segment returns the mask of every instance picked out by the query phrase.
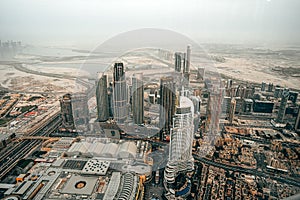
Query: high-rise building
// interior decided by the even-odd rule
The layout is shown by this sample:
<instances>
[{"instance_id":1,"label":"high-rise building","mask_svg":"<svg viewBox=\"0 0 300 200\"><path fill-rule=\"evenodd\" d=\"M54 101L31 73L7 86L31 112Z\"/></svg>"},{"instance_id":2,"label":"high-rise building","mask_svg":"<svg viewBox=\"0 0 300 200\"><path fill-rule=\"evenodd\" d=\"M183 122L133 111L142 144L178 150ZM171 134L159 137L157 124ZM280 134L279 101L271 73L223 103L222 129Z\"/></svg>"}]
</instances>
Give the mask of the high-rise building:
<instances>
[{"instance_id":1,"label":"high-rise building","mask_svg":"<svg viewBox=\"0 0 300 200\"><path fill-rule=\"evenodd\" d=\"M299 133L300 133L300 104L298 107L298 114L296 120L295 127L295 131Z\"/></svg>"},{"instance_id":2,"label":"high-rise building","mask_svg":"<svg viewBox=\"0 0 300 200\"><path fill-rule=\"evenodd\" d=\"M179 172L184 173L190 172L194 170L194 160L192 154L192 147L194 131L194 127L193 123L194 119L194 109L193 102L188 98L180 95L179 99L179 103L176 107L176 112L174 116L173 126L171 130L171 136L169 152L169 157L167 165L165 169L164 178L164 182L166 189L173 195L177 195L172 192L172 187L175 183L175 180L179 173Z\"/></svg>"},{"instance_id":3,"label":"high-rise building","mask_svg":"<svg viewBox=\"0 0 300 200\"><path fill-rule=\"evenodd\" d=\"M289 92L289 96L288 100L293 101L291 102L296 103L298 96L298 92L291 91Z\"/></svg>"},{"instance_id":4,"label":"high-rise building","mask_svg":"<svg viewBox=\"0 0 300 200\"><path fill-rule=\"evenodd\" d=\"M182 53L182 59L183 73L184 73L186 69L186 53Z\"/></svg>"},{"instance_id":5,"label":"high-rise building","mask_svg":"<svg viewBox=\"0 0 300 200\"><path fill-rule=\"evenodd\" d=\"M276 98L280 98L282 94L283 90L283 88L277 87L275 87L274 94L275 99Z\"/></svg>"},{"instance_id":6,"label":"high-rise building","mask_svg":"<svg viewBox=\"0 0 300 200\"><path fill-rule=\"evenodd\" d=\"M230 109L228 117L229 123L232 124L234 119L235 112L236 106L236 102L235 98L232 98L230 105Z\"/></svg>"},{"instance_id":7,"label":"high-rise building","mask_svg":"<svg viewBox=\"0 0 300 200\"><path fill-rule=\"evenodd\" d=\"M261 85L261 91L265 91L266 87L266 83L264 82L262 82Z\"/></svg>"},{"instance_id":8,"label":"high-rise building","mask_svg":"<svg viewBox=\"0 0 300 200\"><path fill-rule=\"evenodd\" d=\"M227 89L230 89L232 86L232 82L233 84L232 79L227 79L226 86Z\"/></svg>"},{"instance_id":9,"label":"high-rise building","mask_svg":"<svg viewBox=\"0 0 300 200\"><path fill-rule=\"evenodd\" d=\"M205 68L203 67L198 67L197 74L197 79L202 79L203 81L205 74Z\"/></svg>"},{"instance_id":10,"label":"high-rise building","mask_svg":"<svg viewBox=\"0 0 300 200\"><path fill-rule=\"evenodd\" d=\"M114 114L114 108L113 93L113 84L111 83L109 83L108 92L108 100L109 106L108 104L109 110L109 117L112 118L113 118Z\"/></svg>"},{"instance_id":11,"label":"high-rise building","mask_svg":"<svg viewBox=\"0 0 300 200\"><path fill-rule=\"evenodd\" d=\"M98 121L107 121L109 118L109 102L108 98L107 79L107 75L102 75L98 81L97 83L96 92L97 109L98 117Z\"/></svg>"},{"instance_id":12,"label":"high-rise building","mask_svg":"<svg viewBox=\"0 0 300 200\"><path fill-rule=\"evenodd\" d=\"M244 99L243 99L240 97L235 97L236 104L235 113L238 114L242 112L243 110Z\"/></svg>"},{"instance_id":13,"label":"high-rise building","mask_svg":"<svg viewBox=\"0 0 300 200\"><path fill-rule=\"evenodd\" d=\"M114 114L114 118L116 122L123 123L126 119L128 115L127 102L127 97L128 97L126 80L125 75L124 67L123 63L115 63L114 66L114 71L113 75L114 81L113 96L114 110L113 108Z\"/></svg>"},{"instance_id":14,"label":"high-rise building","mask_svg":"<svg viewBox=\"0 0 300 200\"><path fill-rule=\"evenodd\" d=\"M143 124L144 120L144 93L143 78L143 74L141 73L137 74L134 74L132 78L132 109L133 119L135 124Z\"/></svg>"},{"instance_id":15,"label":"high-rise building","mask_svg":"<svg viewBox=\"0 0 300 200\"><path fill-rule=\"evenodd\" d=\"M211 136L216 136L217 133L219 133L219 122L222 110L223 98L223 89L219 87L221 86L218 84L220 84L217 80L213 80L214 82L208 85L209 91L209 95L207 109L206 113L207 117L207 119L205 125L205 129L209 134Z\"/></svg>"},{"instance_id":16,"label":"high-rise building","mask_svg":"<svg viewBox=\"0 0 300 200\"><path fill-rule=\"evenodd\" d=\"M156 88L151 88L150 90L149 97L149 101L151 104L155 104L158 103L158 92Z\"/></svg>"},{"instance_id":17,"label":"high-rise building","mask_svg":"<svg viewBox=\"0 0 300 200\"><path fill-rule=\"evenodd\" d=\"M88 103L88 97L87 93L77 93L72 95L72 103L73 115L76 128L77 131L84 132L88 130L89 128L89 120L90 122Z\"/></svg>"},{"instance_id":18,"label":"high-rise building","mask_svg":"<svg viewBox=\"0 0 300 200\"><path fill-rule=\"evenodd\" d=\"M181 53L180 52L176 52L175 55L175 71L180 72L181 72L181 66L182 62Z\"/></svg>"},{"instance_id":19,"label":"high-rise building","mask_svg":"<svg viewBox=\"0 0 300 200\"><path fill-rule=\"evenodd\" d=\"M183 73L184 77L184 85L187 86L189 85L190 69L190 61L191 57L190 59L191 50L190 46L187 46L186 60L186 64L185 62Z\"/></svg>"},{"instance_id":20,"label":"high-rise building","mask_svg":"<svg viewBox=\"0 0 300 200\"><path fill-rule=\"evenodd\" d=\"M75 127L73 115L72 103L71 94L65 94L60 100L61 113L62 121L62 126L67 129L74 129Z\"/></svg>"},{"instance_id":21,"label":"high-rise building","mask_svg":"<svg viewBox=\"0 0 300 200\"><path fill-rule=\"evenodd\" d=\"M228 114L230 111L230 103L232 98L228 96L224 96L223 98L222 107L222 113L224 114Z\"/></svg>"},{"instance_id":22,"label":"high-rise building","mask_svg":"<svg viewBox=\"0 0 300 200\"><path fill-rule=\"evenodd\" d=\"M286 87L286 89L284 89L281 95L281 100L278 112L277 121L277 122L281 122L279 123L283 122L285 114L286 106L289 96L289 91Z\"/></svg>"},{"instance_id":23,"label":"high-rise building","mask_svg":"<svg viewBox=\"0 0 300 200\"><path fill-rule=\"evenodd\" d=\"M240 97L242 93L242 88L244 88L240 85L239 84L236 91L236 95L235 93L236 97Z\"/></svg>"},{"instance_id":24,"label":"high-rise building","mask_svg":"<svg viewBox=\"0 0 300 200\"><path fill-rule=\"evenodd\" d=\"M273 86L274 88L273 83L269 83L268 86L268 90L266 91L271 92L273 91Z\"/></svg>"},{"instance_id":25,"label":"high-rise building","mask_svg":"<svg viewBox=\"0 0 300 200\"><path fill-rule=\"evenodd\" d=\"M251 99L244 99L243 106L243 113L246 114L251 114L249 113L253 112L253 100Z\"/></svg>"},{"instance_id":26,"label":"high-rise building","mask_svg":"<svg viewBox=\"0 0 300 200\"><path fill-rule=\"evenodd\" d=\"M175 85L174 80L172 76L168 76L170 77L165 77L161 78L160 83L160 108L159 121L159 125L161 129L160 134L160 140L163 140L164 133L168 134L172 125L173 117L175 109L175 102L176 98L175 89Z\"/></svg>"},{"instance_id":27,"label":"high-rise building","mask_svg":"<svg viewBox=\"0 0 300 200\"><path fill-rule=\"evenodd\" d=\"M190 61L191 57L191 48L189 44L187 47L186 62L185 71L183 72L188 73L190 72L190 67L191 59Z\"/></svg>"},{"instance_id":28,"label":"high-rise building","mask_svg":"<svg viewBox=\"0 0 300 200\"><path fill-rule=\"evenodd\" d=\"M201 100L200 96L191 96L189 97L193 103L194 107L194 133L197 132L198 129L200 124L201 119L200 118L201 101Z\"/></svg>"}]
</instances>

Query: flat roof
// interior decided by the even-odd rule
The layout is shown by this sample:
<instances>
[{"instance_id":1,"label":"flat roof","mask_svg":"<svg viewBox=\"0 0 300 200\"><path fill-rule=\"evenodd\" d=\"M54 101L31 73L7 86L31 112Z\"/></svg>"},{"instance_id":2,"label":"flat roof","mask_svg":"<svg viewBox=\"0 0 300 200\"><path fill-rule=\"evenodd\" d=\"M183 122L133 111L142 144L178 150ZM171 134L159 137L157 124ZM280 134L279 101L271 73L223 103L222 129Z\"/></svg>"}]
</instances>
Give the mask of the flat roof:
<instances>
[{"instance_id":1,"label":"flat roof","mask_svg":"<svg viewBox=\"0 0 300 200\"><path fill-rule=\"evenodd\" d=\"M92 195L95 185L98 179L99 178L95 177L89 176L90 177L77 175L72 175L72 176L68 181L62 191L62 193L71 194L91 195ZM83 187L78 185L82 183Z\"/></svg>"},{"instance_id":2,"label":"flat roof","mask_svg":"<svg viewBox=\"0 0 300 200\"><path fill-rule=\"evenodd\" d=\"M12 184L0 183L0 189L7 189L11 188L15 186L15 184Z\"/></svg>"},{"instance_id":3,"label":"flat roof","mask_svg":"<svg viewBox=\"0 0 300 200\"><path fill-rule=\"evenodd\" d=\"M34 182L30 181L25 181L27 182L22 182L24 183L20 185L20 189L19 187L14 193L13 191L13 194L22 195L29 189Z\"/></svg>"},{"instance_id":4,"label":"flat roof","mask_svg":"<svg viewBox=\"0 0 300 200\"><path fill-rule=\"evenodd\" d=\"M14 133L1 133L0 136L0 141L6 140Z\"/></svg>"}]
</instances>

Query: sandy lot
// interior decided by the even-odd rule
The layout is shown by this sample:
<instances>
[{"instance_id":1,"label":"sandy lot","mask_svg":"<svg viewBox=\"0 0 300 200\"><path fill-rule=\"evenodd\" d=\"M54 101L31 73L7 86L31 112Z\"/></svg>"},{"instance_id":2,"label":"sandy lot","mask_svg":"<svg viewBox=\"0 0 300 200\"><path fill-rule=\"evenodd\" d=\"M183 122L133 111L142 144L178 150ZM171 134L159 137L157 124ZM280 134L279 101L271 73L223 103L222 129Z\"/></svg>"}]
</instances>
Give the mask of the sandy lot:
<instances>
[{"instance_id":1,"label":"sandy lot","mask_svg":"<svg viewBox=\"0 0 300 200\"><path fill-rule=\"evenodd\" d=\"M27 73L16 70L13 66L7 65L0 65L0 82L1 86L15 91L32 92L43 92L56 93L73 92L78 91L76 92L81 92L85 90L85 88L76 83L74 80L54 78ZM79 73L77 69L63 68L42 68L30 67L31 69L36 70L40 70L44 72L62 74L76 75ZM82 73L85 74L87 73Z\"/></svg>"}]
</instances>

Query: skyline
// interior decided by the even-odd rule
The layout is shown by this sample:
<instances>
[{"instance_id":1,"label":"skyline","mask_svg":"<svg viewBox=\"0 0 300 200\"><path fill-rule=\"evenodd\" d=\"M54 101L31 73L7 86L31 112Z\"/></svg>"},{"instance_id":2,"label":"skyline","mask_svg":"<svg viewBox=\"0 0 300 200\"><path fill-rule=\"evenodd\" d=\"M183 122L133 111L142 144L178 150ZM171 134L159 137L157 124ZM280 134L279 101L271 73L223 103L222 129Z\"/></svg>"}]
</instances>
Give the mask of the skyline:
<instances>
[{"instance_id":1,"label":"skyline","mask_svg":"<svg viewBox=\"0 0 300 200\"><path fill-rule=\"evenodd\" d=\"M5 0L0 2L0 6L4 8L0 14L0 40L20 40L24 43L38 45L55 45L85 47L92 47L103 42L119 33L142 28L154 28L171 30L185 35L200 43L220 43L273 45L299 45L300 26L298 9L300 6L300 2L295 0L260 0L254 1L250 0L240 1L235 0L215 1L203 0L199 1L193 0L186 2L180 0L174 1L139 1L135 0L125 1L98 1L94 0L86 1L77 0L73 1L51 1L47 0L41 1L30 0L25 2L18 0L9 1Z\"/></svg>"},{"instance_id":2,"label":"skyline","mask_svg":"<svg viewBox=\"0 0 300 200\"><path fill-rule=\"evenodd\" d=\"M38 199L149 200L187 200L300 199L300 27L299 0L80 0L0 0L0 138L0 200Z\"/></svg>"}]
</instances>

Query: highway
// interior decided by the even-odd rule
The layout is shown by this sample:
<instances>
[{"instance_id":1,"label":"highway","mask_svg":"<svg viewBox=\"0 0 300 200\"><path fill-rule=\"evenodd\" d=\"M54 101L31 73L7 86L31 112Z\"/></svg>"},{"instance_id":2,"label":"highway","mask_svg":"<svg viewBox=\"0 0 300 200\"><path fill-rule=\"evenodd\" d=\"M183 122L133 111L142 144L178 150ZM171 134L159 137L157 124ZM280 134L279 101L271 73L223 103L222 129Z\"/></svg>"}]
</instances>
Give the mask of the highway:
<instances>
[{"instance_id":1,"label":"highway","mask_svg":"<svg viewBox=\"0 0 300 200\"><path fill-rule=\"evenodd\" d=\"M245 136L238 134L232 133L228 133L230 134L234 137L240 139L249 140L254 141L261 144L271 144L271 141L268 139L261 138L257 138ZM300 144L298 143L296 143L284 141L280 143L285 147L295 148L299 148L300 146ZM275 141L274 139L273 141Z\"/></svg>"},{"instance_id":2,"label":"highway","mask_svg":"<svg viewBox=\"0 0 300 200\"><path fill-rule=\"evenodd\" d=\"M86 87L87 88L89 88L93 86L93 84L89 82L75 76L63 74L59 74L43 72L37 71L30 69L27 68L22 66L22 64L14 63L13 65L16 70L21 71L27 73L43 76L57 78L66 79L75 80L80 84Z\"/></svg>"},{"instance_id":3,"label":"highway","mask_svg":"<svg viewBox=\"0 0 300 200\"><path fill-rule=\"evenodd\" d=\"M9 172L15 167L19 160L20 160L24 158L34 149L44 141L41 140L27 140L17 143L12 143L10 144L4 149L0 152L0 180L2 180L8 172ZM61 120L57 114L53 119L49 120L49 122L44 126L33 132L30 136L47 136L56 129L61 122Z\"/></svg>"},{"instance_id":4,"label":"highway","mask_svg":"<svg viewBox=\"0 0 300 200\"><path fill-rule=\"evenodd\" d=\"M196 154L193 154L194 159L199 161L207 165L210 165L227 170L249 174L261 177L268 178L284 183L285 183L299 187L300 187L300 182L289 177L285 177L278 175L273 175L267 172L262 172L258 171L255 169L248 169L238 166L233 166L222 163L216 162L208 159L204 157L201 157Z\"/></svg>"}]
</instances>

